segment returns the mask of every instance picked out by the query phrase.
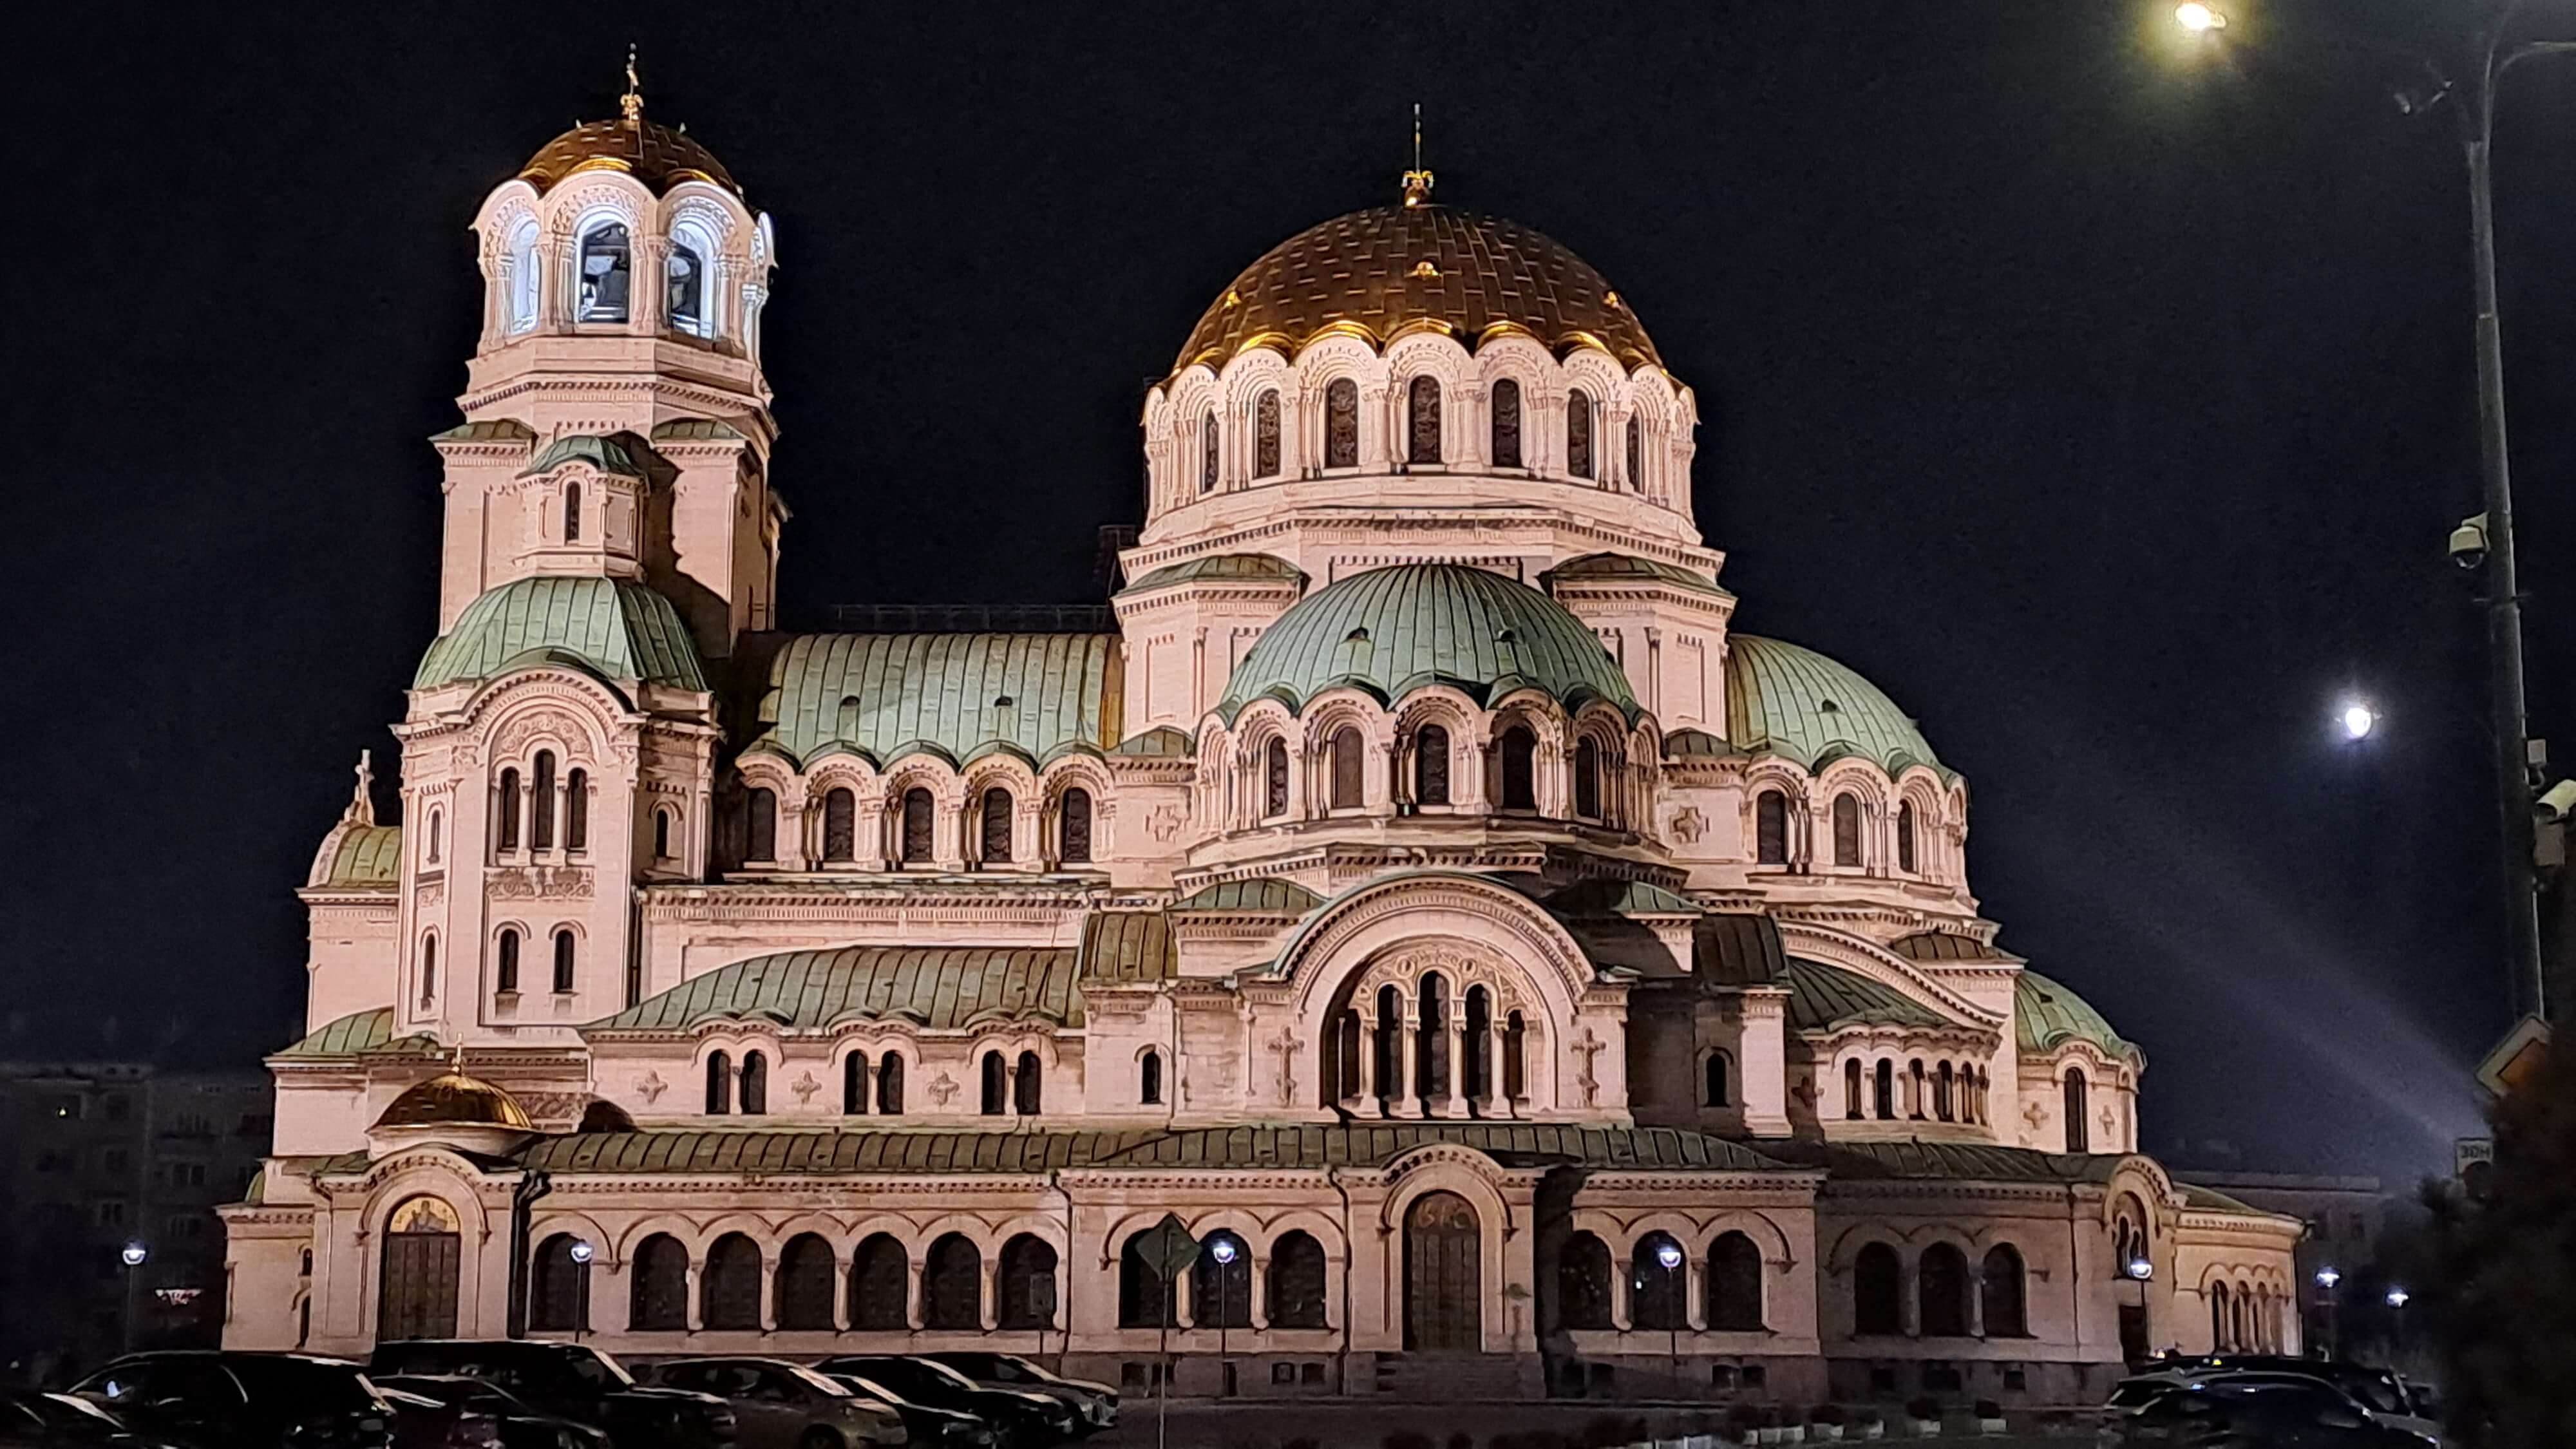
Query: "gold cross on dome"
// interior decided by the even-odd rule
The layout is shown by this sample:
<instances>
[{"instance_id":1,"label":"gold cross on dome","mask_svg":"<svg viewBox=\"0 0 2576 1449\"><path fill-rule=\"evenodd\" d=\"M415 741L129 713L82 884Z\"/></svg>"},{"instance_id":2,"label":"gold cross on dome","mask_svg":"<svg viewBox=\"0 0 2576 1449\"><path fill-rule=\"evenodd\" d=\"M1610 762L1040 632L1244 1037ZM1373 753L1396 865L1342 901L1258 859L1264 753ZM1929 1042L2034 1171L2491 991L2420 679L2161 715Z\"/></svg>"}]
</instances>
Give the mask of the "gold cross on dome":
<instances>
[{"instance_id":1,"label":"gold cross on dome","mask_svg":"<svg viewBox=\"0 0 2576 1449\"><path fill-rule=\"evenodd\" d=\"M1413 104L1413 168L1402 174L1403 203L1407 208L1425 204L1434 185L1434 174L1422 165L1422 143L1421 106L1418 102Z\"/></svg>"},{"instance_id":2,"label":"gold cross on dome","mask_svg":"<svg viewBox=\"0 0 2576 1449\"><path fill-rule=\"evenodd\" d=\"M625 68L627 88L621 99L621 107L624 120L629 126L639 124L643 107L637 65L637 46L631 42Z\"/></svg>"},{"instance_id":3,"label":"gold cross on dome","mask_svg":"<svg viewBox=\"0 0 2576 1449\"><path fill-rule=\"evenodd\" d=\"M460 1040L452 1046L450 1057L451 1070L454 1075L464 1076L465 1054L465 1047Z\"/></svg>"}]
</instances>

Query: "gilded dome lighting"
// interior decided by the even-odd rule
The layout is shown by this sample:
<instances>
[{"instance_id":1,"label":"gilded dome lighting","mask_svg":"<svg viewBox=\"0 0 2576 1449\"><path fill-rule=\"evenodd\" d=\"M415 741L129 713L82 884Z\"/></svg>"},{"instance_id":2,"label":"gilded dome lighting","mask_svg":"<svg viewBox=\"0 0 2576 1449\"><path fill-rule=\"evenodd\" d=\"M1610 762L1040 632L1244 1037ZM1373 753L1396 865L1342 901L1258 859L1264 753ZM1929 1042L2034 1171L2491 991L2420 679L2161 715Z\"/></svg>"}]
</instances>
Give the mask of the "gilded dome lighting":
<instances>
[{"instance_id":1,"label":"gilded dome lighting","mask_svg":"<svg viewBox=\"0 0 2576 1449\"><path fill-rule=\"evenodd\" d=\"M520 1131L536 1130L522 1106L506 1091L490 1083L452 1070L410 1087L397 1096L375 1123L375 1128L431 1126L488 1126Z\"/></svg>"},{"instance_id":2,"label":"gilded dome lighting","mask_svg":"<svg viewBox=\"0 0 2576 1449\"><path fill-rule=\"evenodd\" d=\"M701 144L681 131L636 118L582 123L541 147L517 175L543 193L578 172L608 170L627 173L657 194L687 180L707 181L739 196L742 190L721 163Z\"/></svg>"},{"instance_id":3,"label":"gilded dome lighting","mask_svg":"<svg viewBox=\"0 0 2576 1449\"><path fill-rule=\"evenodd\" d=\"M1372 207L1320 223L1280 244L1243 271L1205 312L1176 360L1174 372L1200 362L1216 368L1250 346L1274 345L1292 354L1327 331L1357 331L1381 348L1402 334L1427 326L1444 331L1472 350L1494 335L1529 335L1555 352L1578 346L1596 346L1626 367L1663 364L1643 326L1598 272L1548 236L1508 220L1431 204Z\"/></svg>"}]
</instances>

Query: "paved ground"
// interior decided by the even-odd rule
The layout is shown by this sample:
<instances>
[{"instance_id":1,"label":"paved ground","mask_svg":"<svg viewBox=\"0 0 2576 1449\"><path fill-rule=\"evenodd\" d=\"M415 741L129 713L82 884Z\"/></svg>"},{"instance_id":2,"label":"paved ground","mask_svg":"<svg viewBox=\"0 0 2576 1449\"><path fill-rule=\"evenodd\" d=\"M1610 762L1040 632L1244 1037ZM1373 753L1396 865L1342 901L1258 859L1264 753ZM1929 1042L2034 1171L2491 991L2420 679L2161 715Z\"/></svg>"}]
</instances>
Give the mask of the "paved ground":
<instances>
[{"instance_id":1,"label":"paved ground","mask_svg":"<svg viewBox=\"0 0 2576 1449\"><path fill-rule=\"evenodd\" d=\"M1649 1428L1670 1428L1676 1411L1600 1404L1505 1404L1419 1405L1325 1402L1273 1404L1217 1404L1203 1400L1174 1400L1169 1407L1168 1444L1173 1449L1284 1449L1293 1444L1321 1449L1392 1449L1408 1443L1414 1449L1486 1449L1499 1437L1543 1431L1583 1437L1607 1420L1645 1420ZM1083 1449L1151 1449L1158 1444L1154 1400L1130 1394L1125 1397L1120 1427L1082 1442ZM1886 1443L1934 1444L1952 1442L1978 1449L2061 1449L2093 1442L2089 1429L2076 1436L2023 1434L1987 1438L1953 1433L1940 1440L1887 1439Z\"/></svg>"}]
</instances>

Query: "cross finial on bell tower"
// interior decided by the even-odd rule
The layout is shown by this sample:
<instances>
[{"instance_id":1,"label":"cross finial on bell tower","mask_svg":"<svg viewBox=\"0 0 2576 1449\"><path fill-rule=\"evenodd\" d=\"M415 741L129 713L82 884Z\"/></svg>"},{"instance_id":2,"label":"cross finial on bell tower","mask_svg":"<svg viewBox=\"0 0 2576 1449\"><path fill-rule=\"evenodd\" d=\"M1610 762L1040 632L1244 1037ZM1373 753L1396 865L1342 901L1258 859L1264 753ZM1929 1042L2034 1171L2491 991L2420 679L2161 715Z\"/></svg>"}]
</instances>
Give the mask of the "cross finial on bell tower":
<instances>
[{"instance_id":1,"label":"cross finial on bell tower","mask_svg":"<svg viewBox=\"0 0 2576 1449\"><path fill-rule=\"evenodd\" d=\"M372 750L362 750L360 759L355 769L355 783L351 802L344 814L344 821L370 827L376 823L372 793Z\"/></svg>"},{"instance_id":2,"label":"cross finial on bell tower","mask_svg":"<svg viewBox=\"0 0 2576 1449\"><path fill-rule=\"evenodd\" d=\"M1422 139L1421 106L1419 102L1413 104L1413 167L1402 174L1403 204L1407 207L1415 207L1426 203L1434 185L1434 174L1422 164Z\"/></svg>"},{"instance_id":3,"label":"cross finial on bell tower","mask_svg":"<svg viewBox=\"0 0 2576 1449\"><path fill-rule=\"evenodd\" d=\"M637 47L631 42L625 68L627 87L621 99L621 108L624 121L629 126L639 126L643 107L637 64Z\"/></svg>"}]
</instances>

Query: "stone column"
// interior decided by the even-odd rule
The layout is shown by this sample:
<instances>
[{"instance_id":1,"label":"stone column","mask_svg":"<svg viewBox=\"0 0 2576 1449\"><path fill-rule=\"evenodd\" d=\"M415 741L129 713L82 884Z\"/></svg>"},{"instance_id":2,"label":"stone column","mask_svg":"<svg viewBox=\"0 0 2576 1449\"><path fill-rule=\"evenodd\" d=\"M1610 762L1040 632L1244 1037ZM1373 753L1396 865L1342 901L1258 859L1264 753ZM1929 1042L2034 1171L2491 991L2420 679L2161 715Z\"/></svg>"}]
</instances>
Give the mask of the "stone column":
<instances>
[{"instance_id":1,"label":"stone column","mask_svg":"<svg viewBox=\"0 0 2576 1449\"><path fill-rule=\"evenodd\" d=\"M666 235L644 233L640 231L630 237L630 273L629 328L636 334L649 336L664 330L668 326L667 309L668 270L672 244Z\"/></svg>"},{"instance_id":2,"label":"stone column","mask_svg":"<svg viewBox=\"0 0 2576 1449\"><path fill-rule=\"evenodd\" d=\"M989 1333L998 1328L998 1313L1000 1286L1000 1259L997 1253L983 1258L979 1272L979 1321L983 1330Z\"/></svg>"},{"instance_id":3,"label":"stone column","mask_svg":"<svg viewBox=\"0 0 2576 1449\"><path fill-rule=\"evenodd\" d=\"M1266 1332L1269 1326L1267 1314L1266 1294L1263 1290L1269 1276L1269 1260L1267 1256L1258 1256L1248 1259L1248 1310L1251 1329L1256 1332Z\"/></svg>"},{"instance_id":4,"label":"stone column","mask_svg":"<svg viewBox=\"0 0 2576 1449\"><path fill-rule=\"evenodd\" d=\"M836 1255L834 1264L831 1321L835 1331L846 1331L853 1321L855 1305L850 1293L850 1269L855 1266L855 1256L850 1264L841 1262Z\"/></svg>"},{"instance_id":5,"label":"stone column","mask_svg":"<svg viewBox=\"0 0 2576 1449\"><path fill-rule=\"evenodd\" d=\"M686 1322L691 1333L703 1329L701 1282L703 1263L693 1259L685 1274L686 1306Z\"/></svg>"},{"instance_id":6,"label":"stone column","mask_svg":"<svg viewBox=\"0 0 2576 1449\"><path fill-rule=\"evenodd\" d=\"M775 1332L778 1328L778 1274L780 1262L776 1256L765 1254L762 1260L760 1321L764 1332Z\"/></svg>"},{"instance_id":7,"label":"stone column","mask_svg":"<svg viewBox=\"0 0 2576 1449\"><path fill-rule=\"evenodd\" d=\"M1391 1096L1396 1115L1409 1118L1421 1116L1422 1099L1415 1093L1421 1074L1418 1062L1419 1035L1410 1001L1399 994L1398 1001L1399 1016L1396 1031L1400 1077Z\"/></svg>"},{"instance_id":8,"label":"stone column","mask_svg":"<svg viewBox=\"0 0 2576 1449\"><path fill-rule=\"evenodd\" d=\"M1693 1332L1705 1331L1709 1326L1706 1315L1708 1260L1703 1257L1686 1257L1685 1263L1684 1300L1681 1306L1686 1326Z\"/></svg>"},{"instance_id":9,"label":"stone column","mask_svg":"<svg viewBox=\"0 0 2576 1449\"><path fill-rule=\"evenodd\" d=\"M905 1322L910 1329L918 1332L924 1325L924 1300L922 1287L925 1265L922 1259L913 1256L907 1261L906 1284Z\"/></svg>"},{"instance_id":10,"label":"stone column","mask_svg":"<svg viewBox=\"0 0 2576 1449\"><path fill-rule=\"evenodd\" d=\"M1379 1026L1373 1011L1360 1018L1362 1024L1354 1066L1355 1090L1346 1093L1346 1099L1357 1107L1372 1105L1376 1094L1375 1074Z\"/></svg>"}]
</instances>

